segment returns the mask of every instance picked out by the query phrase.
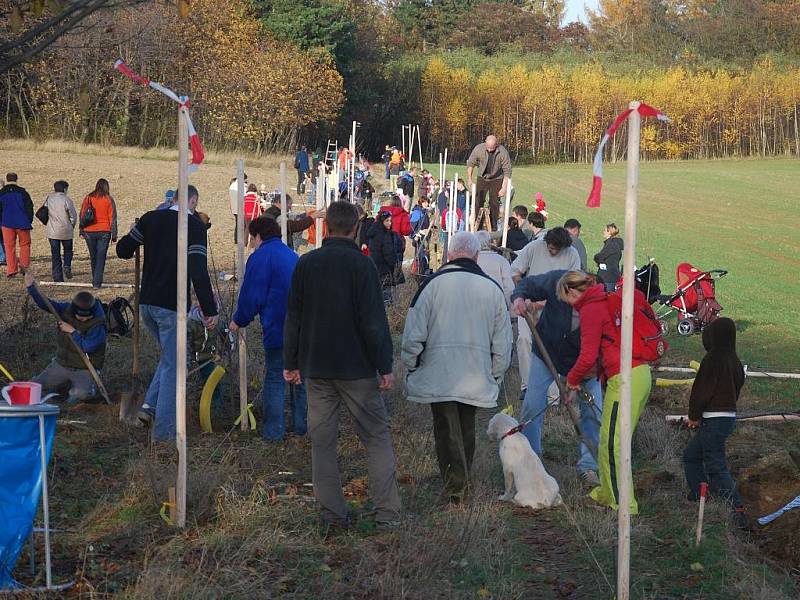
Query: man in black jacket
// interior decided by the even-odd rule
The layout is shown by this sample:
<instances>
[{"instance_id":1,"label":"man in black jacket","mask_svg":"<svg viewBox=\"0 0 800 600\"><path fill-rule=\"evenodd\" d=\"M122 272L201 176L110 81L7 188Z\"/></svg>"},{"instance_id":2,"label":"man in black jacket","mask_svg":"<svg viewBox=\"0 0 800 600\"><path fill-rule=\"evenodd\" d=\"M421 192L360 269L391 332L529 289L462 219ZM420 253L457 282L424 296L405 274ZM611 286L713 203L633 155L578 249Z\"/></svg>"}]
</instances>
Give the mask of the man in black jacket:
<instances>
[{"instance_id":1,"label":"man in black jacket","mask_svg":"<svg viewBox=\"0 0 800 600\"><path fill-rule=\"evenodd\" d=\"M307 253L299 259L292 278L284 336L284 378L291 383L306 382L309 432L312 440L312 478L316 499L320 503L323 523L348 526L347 506L343 496L337 456L339 408L343 402L353 418L357 434L367 451L369 478L378 527L393 527L399 523L400 500L395 477L395 458L388 426L388 416L379 390L390 390L394 382L392 373L393 349L377 270L371 260L362 254L353 240L357 221L356 208L348 202L333 202L327 210L326 219L329 234L320 249Z\"/></svg>"},{"instance_id":2,"label":"man in black jacket","mask_svg":"<svg viewBox=\"0 0 800 600\"><path fill-rule=\"evenodd\" d=\"M124 259L132 259L138 246L144 245L144 261L140 299L140 311L144 324L158 342L160 349L160 359L138 418L146 424L154 419L153 438L159 440L174 440L176 435L176 413L175 404L177 355L176 350L177 308L177 246L178 198L176 193L174 206L167 210L156 210L145 213L117 245L117 256ZM207 267L207 246L206 227L194 213L199 197L197 189L190 185L188 189L189 212L188 225L188 282L187 298L191 298L191 286L193 286L203 313L207 330L216 327L218 310L214 298ZM188 312L190 305L181 308Z\"/></svg>"}]
</instances>

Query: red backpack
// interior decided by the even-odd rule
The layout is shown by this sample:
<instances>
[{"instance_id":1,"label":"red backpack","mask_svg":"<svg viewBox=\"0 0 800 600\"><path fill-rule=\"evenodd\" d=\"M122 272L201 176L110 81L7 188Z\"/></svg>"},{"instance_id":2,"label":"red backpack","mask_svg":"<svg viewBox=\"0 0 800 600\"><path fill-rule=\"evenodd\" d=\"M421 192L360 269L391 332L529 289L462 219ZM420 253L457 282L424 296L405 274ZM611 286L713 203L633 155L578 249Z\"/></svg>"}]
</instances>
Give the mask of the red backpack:
<instances>
[{"instance_id":1,"label":"red backpack","mask_svg":"<svg viewBox=\"0 0 800 600\"><path fill-rule=\"evenodd\" d=\"M634 296L633 332L632 347L632 358L637 361L652 362L660 360L668 349L668 343L664 340L661 326L652 308L641 291L635 288ZM618 340L621 336L622 288L621 285L616 291L607 293L607 306L612 321L617 331Z\"/></svg>"}]
</instances>

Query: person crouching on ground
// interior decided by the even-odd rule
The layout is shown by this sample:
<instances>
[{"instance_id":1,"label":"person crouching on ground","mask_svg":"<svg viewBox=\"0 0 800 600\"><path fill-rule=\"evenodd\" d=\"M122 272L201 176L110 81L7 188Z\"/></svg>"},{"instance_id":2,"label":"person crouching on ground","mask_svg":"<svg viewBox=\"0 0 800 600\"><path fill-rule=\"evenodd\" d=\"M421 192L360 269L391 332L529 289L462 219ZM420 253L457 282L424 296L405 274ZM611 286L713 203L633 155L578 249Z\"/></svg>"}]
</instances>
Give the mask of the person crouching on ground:
<instances>
[{"instance_id":1,"label":"person crouching on ground","mask_svg":"<svg viewBox=\"0 0 800 600\"><path fill-rule=\"evenodd\" d=\"M69 385L67 403L74 404L96 396L95 382L75 347L67 338L71 337L99 373L103 367L106 348L107 330L105 314L101 304L91 293L84 291L77 293L71 302L50 301L59 317L56 355L45 369L31 380L42 385L43 392L50 393ZM35 277L29 271L25 273L24 282L31 297L42 310L48 311L47 305L35 286Z\"/></svg>"},{"instance_id":2,"label":"person crouching on ground","mask_svg":"<svg viewBox=\"0 0 800 600\"><path fill-rule=\"evenodd\" d=\"M463 501L467 489L475 447L475 422L476 408L495 408L502 380L511 360L512 344L511 325L505 296L499 285L483 272L477 264L480 246L477 236L468 232L458 232L450 238L448 250L449 262L422 284L412 302L406 319L401 348L401 358L407 370L406 387L408 400L431 405L436 453L444 487L442 499L456 504Z\"/></svg>"},{"instance_id":3,"label":"person crouching on ground","mask_svg":"<svg viewBox=\"0 0 800 600\"><path fill-rule=\"evenodd\" d=\"M684 449L683 462L686 480L689 488L688 499L698 501L700 482L708 482L710 494L729 504L734 511L734 522L739 528L748 529L750 524L727 465L725 443L735 429L737 400L745 379L745 372L736 352L736 325L731 319L721 317L702 330L702 340L707 353L701 363L692 387L689 403L689 428L697 431Z\"/></svg>"},{"instance_id":4,"label":"person crouching on ground","mask_svg":"<svg viewBox=\"0 0 800 600\"><path fill-rule=\"evenodd\" d=\"M598 503L617 510L619 500L619 426L618 412L622 384L620 374L621 337L610 315L605 287L602 283L598 283L595 277L579 271L570 271L562 276L557 285L559 298L571 306L578 312L580 320L580 353L574 365L567 375L567 384L572 402L583 381L597 369L607 384L603 405L599 443L597 451L600 485L590 492L590 496ZM631 380L631 436L634 432L649 398L652 383L650 364L633 358ZM631 479L630 512L638 515L638 506L634 493L634 487Z\"/></svg>"},{"instance_id":5,"label":"person crouching on ground","mask_svg":"<svg viewBox=\"0 0 800 600\"><path fill-rule=\"evenodd\" d=\"M236 309L229 327L231 333L248 326L258 314L261 323L265 356L265 376L262 394L262 435L266 441L281 441L285 433L284 410L285 384L283 377L283 367L284 325L292 276L299 257L282 242L280 227L276 220L266 215L255 219L249 224L249 233L256 249L248 259ZM306 392L302 382L295 385L295 403L292 407L293 433L303 436L307 430Z\"/></svg>"}]
</instances>

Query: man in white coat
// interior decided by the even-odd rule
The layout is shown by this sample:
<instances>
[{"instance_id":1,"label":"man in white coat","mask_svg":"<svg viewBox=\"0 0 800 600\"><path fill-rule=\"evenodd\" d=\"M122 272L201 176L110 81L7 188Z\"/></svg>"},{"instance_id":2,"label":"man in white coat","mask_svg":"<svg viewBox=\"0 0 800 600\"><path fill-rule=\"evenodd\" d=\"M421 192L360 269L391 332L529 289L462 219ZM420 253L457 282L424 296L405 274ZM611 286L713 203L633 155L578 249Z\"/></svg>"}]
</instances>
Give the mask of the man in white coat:
<instances>
[{"instance_id":1,"label":"man in white coat","mask_svg":"<svg viewBox=\"0 0 800 600\"><path fill-rule=\"evenodd\" d=\"M477 408L495 408L502 378L510 364L512 349L511 325L505 295L498 284L485 274L476 263L481 248L475 235L468 232L458 232L451 237L448 250L448 262L421 286L412 302L406 319L401 351L401 358L407 370L406 389L409 401L431 405L436 452L444 487L443 497L454 503L462 502L467 487L475 446L475 416Z\"/></svg>"}]
</instances>

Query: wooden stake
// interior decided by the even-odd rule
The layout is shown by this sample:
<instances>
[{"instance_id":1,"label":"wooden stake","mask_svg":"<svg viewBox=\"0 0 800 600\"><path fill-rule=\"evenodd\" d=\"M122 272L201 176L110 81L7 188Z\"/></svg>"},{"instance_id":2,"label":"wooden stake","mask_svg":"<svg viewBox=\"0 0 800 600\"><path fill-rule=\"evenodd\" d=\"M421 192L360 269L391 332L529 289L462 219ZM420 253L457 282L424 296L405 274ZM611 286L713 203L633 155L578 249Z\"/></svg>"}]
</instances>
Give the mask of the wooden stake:
<instances>
[{"instance_id":1,"label":"wooden stake","mask_svg":"<svg viewBox=\"0 0 800 600\"><path fill-rule=\"evenodd\" d=\"M699 497L698 520L697 524L695 542L695 547L699 546L701 541L705 507L708 484L705 482L701 482L700 484Z\"/></svg>"},{"instance_id":2,"label":"wooden stake","mask_svg":"<svg viewBox=\"0 0 800 600\"><path fill-rule=\"evenodd\" d=\"M323 210L325 206L325 170L324 163L320 163L319 166L317 178L318 183L316 192L316 210L319 211ZM315 225L316 239L315 246L318 250L322 245L323 229L323 219L319 218L315 218Z\"/></svg>"},{"instance_id":3,"label":"wooden stake","mask_svg":"<svg viewBox=\"0 0 800 600\"><path fill-rule=\"evenodd\" d=\"M415 139L415 132L409 124L408 128L409 132L409 161L408 165L409 169L413 166L413 159L414 151L415 143L414 145Z\"/></svg>"},{"instance_id":4,"label":"wooden stake","mask_svg":"<svg viewBox=\"0 0 800 600\"><path fill-rule=\"evenodd\" d=\"M287 181L286 164L283 160L280 164L280 190L281 212L282 219L280 224L283 243L288 245L288 225L287 202L286 196L287 190Z\"/></svg>"},{"instance_id":5,"label":"wooden stake","mask_svg":"<svg viewBox=\"0 0 800 600\"><path fill-rule=\"evenodd\" d=\"M440 190L443 186L443 156L441 152L439 154L439 174L437 182L439 188Z\"/></svg>"},{"instance_id":6,"label":"wooden stake","mask_svg":"<svg viewBox=\"0 0 800 600\"><path fill-rule=\"evenodd\" d=\"M632 345L634 290L634 282L636 240L641 116L638 111L640 103L635 101L628 104L631 111L628 120L627 176L625 206L625 246L623 260L623 274L628 276L624 278L623 286L620 367L619 430L620 463L617 467L617 478L619 487L617 570L617 600L630 600L630 548L631 456Z\"/></svg>"},{"instance_id":7,"label":"wooden stake","mask_svg":"<svg viewBox=\"0 0 800 600\"><path fill-rule=\"evenodd\" d=\"M188 122L188 115L185 107L180 106L178 117L178 129L179 161L178 176L179 180L178 191L179 199L177 246L177 283L176 306L177 317L176 338L176 394L175 399L176 421L176 443L178 455L178 466L176 486L176 524L180 529L186 526L187 471L186 406L187 350L188 268L188 149L189 145Z\"/></svg>"},{"instance_id":8,"label":"wooden stake","mask_svg":"<svg viewBox=\"0 0 800 600\"><path fill-rule=\"evenodd\" d=\"M478 213L476 202L477 202L476 197L476 187L477 189L476 183L473 183L471 187L472 206L473 216L472 214L473 231L478 231L477 215Z\"/></svg>"},{"instance_id":9,"label":"wooden stake","mask_svg":"<svg viewBox=\"0 0 800 600\"><path fill-rule=\"evenodd\" d=\"M506 190L503 220L503 224L502 247L505 248L507 243L507 238L508 232L511 200L512 182L509 178ZM493 223L491 227L495 227Z\"/></svg>"},{"instance_id":10,"label":"wooden stake","mask_svg":"<svg viewBox=\"0 0 800 600\"><path fill-rule=\"evenodd\" d=\"M402 149L402 153L405 157L406 151L406 126L401 124Z\"/></svg>"},{"instance_id":11,"label":"wooden stake","mask_svg":"<svg viewBox=\"0 0 800 600\"><path fill-rule=\"evenodd\" d=\"M349 198L351 203L354 202L354 181L356 154L356 135L357 121L352 121L352 131L350 143L351 163L350 167Z\"/></svg>"},{"instance_id":12,"label":"wooden stake","mask_svg":"<svg viewBox=\"0 0 800 600\"><path fill-rule=\"evenodd\" d=\"M245 232L244 197L245 193L244 184L244 159L237 159L237 204L238 208L237 221L237 226L239 233L237 240L237 254L236 267L238 275L237 284L237 303L243 282L245 269L245 240L249 239L249 232ZM247 408L249 398L248 391L247 360L246 332L244 328L240 328L237 334L238 352L239 398L241 422L240 426L242 431L247 431L248 427Z\"/></svg>"},{"instance_id":13,"label":"wooden stake","mask_svg":"<svg viewBox=\"0 0 800 600\"><path fill-rule=\"evenodd\" d=\"M419 125L417 125L416 128L417 136L416 134L417 145L419 153L419 165L420 169L424 169L423 163L421 143L420 138L421 138L420 133Z\"/></svg>"}]
</instances>

